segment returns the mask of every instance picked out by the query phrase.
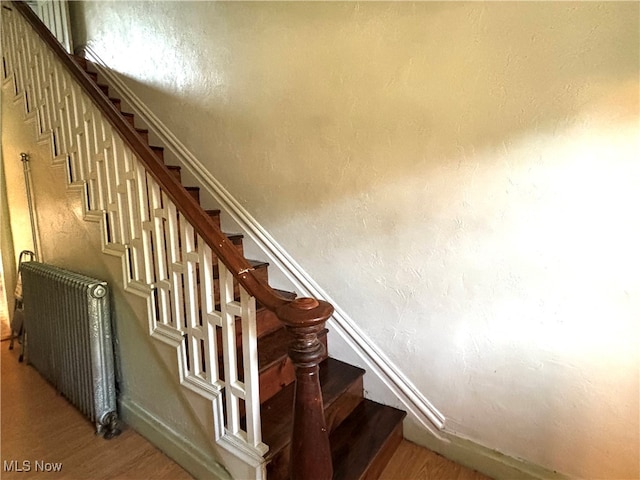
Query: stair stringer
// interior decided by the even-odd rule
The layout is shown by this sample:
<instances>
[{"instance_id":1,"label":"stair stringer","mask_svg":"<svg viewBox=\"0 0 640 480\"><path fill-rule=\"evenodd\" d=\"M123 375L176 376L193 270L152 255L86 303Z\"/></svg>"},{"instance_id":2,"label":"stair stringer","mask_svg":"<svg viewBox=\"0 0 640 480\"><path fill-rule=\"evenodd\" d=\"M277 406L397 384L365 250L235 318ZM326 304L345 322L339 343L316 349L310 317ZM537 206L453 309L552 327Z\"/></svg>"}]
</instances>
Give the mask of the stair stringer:
<instances>
[{"instance_id":1,"label":"stair stringer","mask_svg":"<svg viewBox=\"0 0 640 480\"><path fill-rule=\"evenodd\" d=\"M357 324L311 277L230 193L222 185L187 148L107 65L89 44L79 48L94 65L98 71L118 93L134 113L173 155L211 197L225 214L232 219L247 237L251 239L267 258L271 266L278 270L300 295L322 299L332 304L336 310L329 321L330 332L337 334L341 342L332 341L334 357L365 367L370 375L375 375L378 387L387 390L375 392L386 399L391 398L410 414L411 418L441 442L449 443L443 432L446 428L446 418L362 330Z\"/></svg>"},{"instance_id":2,"label":"stair stringer","mask_svg":"<svg viewBox=\"0 0 640 480\"><path fill-rule=\"evenodd\" d=\"M57 116L65 116L57 110L65 108L62 102L47 104L47 98L36 96L37 92L58 87L58 96L66 97L70 96L85 106L91 102L85 98L78 100L84 94L78 86L70 87L74 82L69 73L64 70L45 46L32 39L30 58L12 58L13 63L26 62L20 75L15 75L15 71L7 71L1 85L6 92L11 91L14 103L24 104L23 121L34 125L36 143L41 144L48 143L51 153L51 167L66 167L66 186L69 194L81 196L82 211L81 216L86 222L99 223L103 253L121 259L122 287L128 293L145 298L147 306L149 336L155 340L154 344L167 368L177 372L178 383L185 388L179 390L207 433L213 447L226 467L234 477L263 479L265 475L264 454L268 448L264 445L251 446L240 436L227 431L222 424L222 390L187 374L184 368L186 355L184 338L181 330L165 325L158 325L152 313L153 309L152 294L155 286L132 280L130 273L132 263L128 260L131 246L121 243L110 241L106 219L107 211L102 208L91 208L91 203L103 202L103 192L99 193L100 200L90 199L90 181L95 180L96 176L78 179L78 166L72 167L72 157L82 149L90 151L92 146L78 145L73 139L69 141L74 151L65 150L60 144L60 138L56 139L54 127L61 128ZM48 80L57 86L34 86L34 72L48 71ZM84 120L99 123L95 120L100 114L95 107L86 107ZM24 25L12 25L9 35L21 36L29 28ZM11 43L4 41L3 55L10 55ZM104 120L98 127L104 133L109 128ZM3 22L8 14L3 10ZM20 16L8 8L12 15ZM20 29L24 29L22 34L16 34ZM84 137L89 136L85 130Z\"/></svg>"}]
</instances>

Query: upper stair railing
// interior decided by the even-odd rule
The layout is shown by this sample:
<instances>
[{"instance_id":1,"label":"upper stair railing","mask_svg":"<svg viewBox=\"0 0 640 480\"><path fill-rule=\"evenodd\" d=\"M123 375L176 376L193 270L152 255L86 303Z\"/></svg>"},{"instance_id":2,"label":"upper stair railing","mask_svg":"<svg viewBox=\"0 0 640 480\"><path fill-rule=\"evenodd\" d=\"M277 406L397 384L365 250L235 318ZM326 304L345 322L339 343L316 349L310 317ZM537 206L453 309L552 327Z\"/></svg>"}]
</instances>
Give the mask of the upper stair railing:
<instances>
[{"instance_id":1,"label":"upper stair railing","mask_svg":"<svg viewBox=\"0 0 640 480\"><path fill-rule=\"evenodd\" d=\"M291 459L291 477L297 479L329 479L332 475L331 457L318 374L324 347L317 337L334 310L329 303L309 298L290 300L281 296L256 275L253 268L150 148L109 99L67 52L24 2L2 2L3 79L12 82L15 95L24 95L26 114L35 116L39 134L51 138L54 162L67 164L69 184L83 186L85 194L85 216L102 222L104 251L122 255L125 287L148 296L150 330L152 335L178 347L181 353L180 375L183 385L211 399L214 404L213 434L216 440L262 456L268 449L261 438L256 326L256 302L276 313L294 337L288 353L296 368L296 381ZM236 350L236 317L242 320L242 351ZM239 284L240 301L234 293L234 283ZM220 351L223 357L223 365L219 365Z\"/></svg>"}]
</instances>

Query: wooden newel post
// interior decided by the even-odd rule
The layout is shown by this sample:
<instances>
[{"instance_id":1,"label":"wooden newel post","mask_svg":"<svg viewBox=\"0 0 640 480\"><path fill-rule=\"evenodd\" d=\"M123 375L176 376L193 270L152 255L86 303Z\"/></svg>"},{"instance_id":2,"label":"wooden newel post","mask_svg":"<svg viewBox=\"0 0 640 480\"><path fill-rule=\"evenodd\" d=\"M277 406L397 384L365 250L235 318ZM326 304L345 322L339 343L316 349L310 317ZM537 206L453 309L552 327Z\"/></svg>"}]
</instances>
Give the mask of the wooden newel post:
<instances>
[{"instance_id":1,"label":"wooden newel post","mask_svg":"<svg viewBox=\"0 0 640 480\"><path fill-rule=\"evenodd\" d=\"M294 414L291 450L290 476L291 480L331 480L333 473L329 437L325 420L322 394L319 379L319 364L324 357L324 345L318 340L318 335L324 328L326 320L333 314L332 304L310 298L299 298L277 309L277 315L285 324L294 338L289 348L289 356L295 366L296 374L296 385L294 403Z\"/></svg>"}]
</instances>

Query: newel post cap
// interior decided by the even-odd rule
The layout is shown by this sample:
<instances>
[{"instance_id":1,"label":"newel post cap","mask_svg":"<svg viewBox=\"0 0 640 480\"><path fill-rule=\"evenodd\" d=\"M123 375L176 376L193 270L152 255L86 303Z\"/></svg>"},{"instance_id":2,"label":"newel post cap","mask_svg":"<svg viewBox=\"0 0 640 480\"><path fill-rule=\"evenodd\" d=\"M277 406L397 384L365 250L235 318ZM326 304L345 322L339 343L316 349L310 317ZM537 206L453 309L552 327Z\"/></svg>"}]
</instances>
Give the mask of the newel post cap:
<instances>
[{"instance_id":1,"label":"newel post cap","mask_svg":"<svg viewBox=\"0 0 640 480\"><path fill-rule=\"evenodd\" d=\"M328 302L307 297L302 297L294 300L278 308L276 311L277 316L288 326L297 327L313 326L327 321L331 316L334 310L333 306Z\"/></svg>"}]
</instances>

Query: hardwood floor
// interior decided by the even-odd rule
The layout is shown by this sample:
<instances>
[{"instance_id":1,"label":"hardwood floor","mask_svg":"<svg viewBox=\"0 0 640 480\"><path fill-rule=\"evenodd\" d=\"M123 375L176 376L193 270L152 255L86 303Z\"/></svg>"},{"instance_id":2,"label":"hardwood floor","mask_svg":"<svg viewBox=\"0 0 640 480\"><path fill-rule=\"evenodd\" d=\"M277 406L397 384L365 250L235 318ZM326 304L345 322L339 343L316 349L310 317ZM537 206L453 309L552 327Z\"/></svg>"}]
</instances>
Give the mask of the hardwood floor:
<instances>
[{"instance_id":1,"label":"hardwood floor","mask_svg":"<svg viewBox=\"0 0 640 480\"><path fill-rule=\"evenodd\" d=\"M433 452L407 441L403 440L380 477L380 480L490 480L489 478L477 472L461 466Z\"/></svg>"},{"instance_id":2,"label":"hardwood floor","mask_svg":"<svg viewBox=\"0 0 640 480\"><path fill-rule=\"evenodd\" d=\"M7 341L0 343L1 377L0 407L1 417L1 453L0 476L3 480L20 479L137 479L179 480L192 478L189 474L131 429L125 429L119 437L108 441L96 436L93 425L46 382L32 367L17 362L19 348L9 352ZM61 471L36 471L36 462L50 463L49 468L55 468L56 463L61 464ZM8 463L16 460L18 467L27 467L23 462L29 462L30 471L17 472L14 464L11 472Z\"/></svg>"}]
</instances>

